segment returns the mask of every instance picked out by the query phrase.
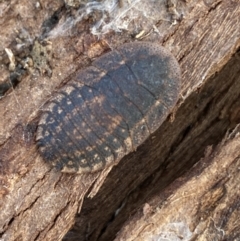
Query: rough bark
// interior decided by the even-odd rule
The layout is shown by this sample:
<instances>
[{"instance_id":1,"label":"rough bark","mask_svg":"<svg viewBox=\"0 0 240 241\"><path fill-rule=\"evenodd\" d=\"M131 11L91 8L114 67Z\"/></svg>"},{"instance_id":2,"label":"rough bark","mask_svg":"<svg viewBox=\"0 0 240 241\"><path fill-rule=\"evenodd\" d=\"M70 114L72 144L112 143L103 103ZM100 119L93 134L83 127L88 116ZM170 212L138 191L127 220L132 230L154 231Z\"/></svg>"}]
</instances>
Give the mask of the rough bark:
<instances>
[{"instance_id":1,"label":"rough bark","mask_svg":"<svg viewBox=\"0 0 240 241\"><path fill-rule=\"evenodd\" d=\"M125 224L121 232L119 232L115 241L144 240L220 240L239 240L240 234L239 226L240 216L240 186L239 182L240 178L239 170L240 160L240 138L239 134L240 128L239 124L236 129L223 140L214 150L210 147L206 149L205 157L198 162L188 173L175 181L170 185L166 189L144 204L143 209L131 218L129 222Z\"/></svg>"},{"instance_id":2,"label":"rough bark","mask_svg":"<svg viewBox=\"0 0 240 241\"><path fill-rule=\"evenodd\" d=\"M222 141L226 133L239 123L240 71L239 63L240 29L239 21L240 9L239 0L205 1L196 0L194 1L180 1L176 8L172 4L176 1L169 1L166 13L170 21L163 21L166 15L153 15L155 20L145 27L146 19L140 17L134 20L135 25L129 25L128 29L120 33L110 32L97 37L89 31L91 24L98 15L83 18L71 26L67 25L70 16L77 20L79 12L67 1L41 1L37 2L17 1L1 2L1 66L1 90L4 95L0 101L1 119L0 123L1 199L0 231L2 240L62 240L65 235L65 240L113 240L125 221L154 195L158 194L170 183L186 171L196 173L190 169L202 157L207 146L214 146L222 142L216 149L216 155L232 142ZM124 157L116 166L108 168L99 173L80 175L73 175L58 173L44 162L39 155L35 143L35 132L42 106L55 90L74 77L77 71L89 65L94 58L125 42L142 40L158 42L168 48L179 61L182 71L182 97L169 119L142 145L134 152ZM211 203L209 195L215 192L217 197L227 198L220 187L217 187L203 197L199 209L202 213ZM15 61L4 51L5 47L13 51ZM12 79L13 88L8 89L6 80ZM196 225L198 212L194 216L194 226L190 228L191 233ZM235 163L230 157L226 169ZM195 186L201 190L203 183L199 182ZM239 193L229 192L229 198L232 194L236 198ZM181 210L187 205L186 199ZM236 137L234 144L240 142ZM213 162L206 162L210 167ZM210 220L208 215L205 220Z\"/></svg>"}]
</instances>

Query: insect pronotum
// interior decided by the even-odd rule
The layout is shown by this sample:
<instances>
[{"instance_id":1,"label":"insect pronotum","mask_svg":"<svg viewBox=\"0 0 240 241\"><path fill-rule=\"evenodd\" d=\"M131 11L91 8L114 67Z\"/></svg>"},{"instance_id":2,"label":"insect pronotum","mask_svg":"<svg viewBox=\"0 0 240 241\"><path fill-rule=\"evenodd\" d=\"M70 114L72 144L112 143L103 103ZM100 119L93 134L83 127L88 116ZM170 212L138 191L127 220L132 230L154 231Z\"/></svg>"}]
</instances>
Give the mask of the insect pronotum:
<instances>
[{"instance_id":1,"label":"insect pronotum","mask_svg":"<svg viewBox=\"0 0 240 241\"><path fill-rule=\"evenodd\" d=\"M70 80L66 85L57 92L45 106L39 122L36 138L40 153L44 160L63 172L77 173L92 172L100 170L118 160L135 149L149 137L149 135L158 129L176 104L180 91L181 75L178 63L169 51L157 44L145 42L125 44L95 60L90 67L80 71L75 79Z\"/></svg>"}]
</instances>

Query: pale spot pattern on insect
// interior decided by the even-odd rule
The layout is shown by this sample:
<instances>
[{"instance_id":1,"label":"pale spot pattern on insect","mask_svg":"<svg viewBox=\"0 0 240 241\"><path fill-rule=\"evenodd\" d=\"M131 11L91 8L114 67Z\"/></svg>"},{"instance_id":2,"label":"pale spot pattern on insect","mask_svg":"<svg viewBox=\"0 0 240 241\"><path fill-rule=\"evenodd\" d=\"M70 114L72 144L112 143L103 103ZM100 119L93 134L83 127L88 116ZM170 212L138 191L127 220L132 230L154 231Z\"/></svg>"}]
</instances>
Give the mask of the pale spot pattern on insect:
<instances>
[{"instance_id":1,"label":"pale spot pattern on insect","mask_svg":"<svg viewBox=\"0 0 240 241\"><path fill-rule=\"evenodd\" d=\"M164 121L175 105L180 92L181 76L179 65L174 57L164 48L154 43L132 43L123 45L117 49L104 55L93 62L91 66L79 72L76 78L68 82L64 87L59 90L45 106L39 122L36 138L40 153L44 160L63 172L77 173L92 172L100 170L118 160L130 152L134 150L148 138L150 134L156 131Z\"/></svg>"}]
</instances>

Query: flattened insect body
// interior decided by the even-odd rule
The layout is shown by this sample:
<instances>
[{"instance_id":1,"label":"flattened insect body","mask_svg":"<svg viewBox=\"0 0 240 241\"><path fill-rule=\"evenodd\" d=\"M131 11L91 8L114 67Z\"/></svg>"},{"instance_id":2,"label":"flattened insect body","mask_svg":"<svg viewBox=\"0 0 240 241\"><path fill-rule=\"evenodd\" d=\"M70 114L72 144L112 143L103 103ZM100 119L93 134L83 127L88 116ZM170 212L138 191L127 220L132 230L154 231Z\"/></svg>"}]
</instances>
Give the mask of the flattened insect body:
<instances>
[{"instance_id":1,"label":"flattened insect body","mask_svg":"<svg viewBox=\"0 0 240 241\"><path fill-rule=\"evenodd\" d=\"M76 79L69 81L45 106L39 122L36 138L40 153L44 160L63 172L81 173L98 171L118 160L130 152L134 150L148 138L150 134L157 130L175 105L179 95L181 75L179 65L173 56L165 49L157 44L147 43L133 43L126 44L94 61L91 66L78 73Z\"/></svg>"}]
</instances>

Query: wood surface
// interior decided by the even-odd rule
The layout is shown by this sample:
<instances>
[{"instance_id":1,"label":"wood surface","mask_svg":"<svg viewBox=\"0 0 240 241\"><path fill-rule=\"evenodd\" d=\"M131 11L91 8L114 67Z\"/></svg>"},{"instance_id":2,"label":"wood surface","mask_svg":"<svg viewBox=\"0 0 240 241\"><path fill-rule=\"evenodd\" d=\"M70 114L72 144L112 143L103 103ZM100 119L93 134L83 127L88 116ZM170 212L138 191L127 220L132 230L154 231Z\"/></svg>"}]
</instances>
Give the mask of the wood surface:
<instances>
[{"instance_id":1,"label":"wood surface","mask_svg":"<svg viewBox=\"0 0 240 241\"><path fill-rule=\"evenodd\" d=\"M136 240L144 235L154 234L176 221L173 216L178 217L187 232L194 234L196 238L215 237L226 241L228 237L239 238L239 174L235 171L239 169L240 142L238 138L240 117L240 58L239 54L240 38L240 1L234 0L208 1L204 0L180 1L167 1L166 12L169 19L165 22L165 16L153 14L154 20L150 23L142 17L134 20L134 24L120 32L112 31L99 35L93 35L90 29L97 15L92 14L69 26L68 19L77 19L79 12L72 1L12 1L0 1L1 18L0 23L1 87L11 78L16 85L3 93L0 102L0 205L0 236L3 240L113 240L126 221L130 219L115 240ZM93 174L76 175L59 173L44 162L37 151L35 140L35 132L43 104L49 99L54 92L74 76L78 70L90 65L95 58L126 42L143 41L157 42L169 49L179 62L182 70L182 86L181 97L173 112L160 128L134 152L126 156L114 166ZM161 213L167 216L166 220L161 219L161 227L156 225L154 218ZM15 58L14 62L6 52L6 48L11 49ZM198 205L198 209L187 212L186 207L192 208L194 203ZM139 209L141 215L143 208L146 220L139 215L133 216ZM183 193L192 184L188 199ZM136 229L131 228L131 218L136 221ZM196 231L196 227L200 228L199 237ZM195 188L196 196L191 194ZM197 167L191 168L198 161ZM159 206L166 199L166 204ZM138 227L145 229L139 232ZM181 179L176 179L186 173ZM153 200L159 200L156 205ZM121 5L128 2L121 1ZM206 236L211 234L220 236ZM225 219L221 222L223 215Z\"/></svg>"},{"instance_id":2,"label":"wood surface","mask_svg":"<svg viewBox=\"0 0 240 241\"><path fill-rule=\"evenodd\" d=\"M240 207L239 209L240 191L240 186L239 182L240 178L239 172L240 158L239 152L240 144L240 135L239 137L240 126L238 125L232 132L227 134L223 141L215 148L210 147L206 149L205 156L185 175L175 181L163 191L144 204L142 210L139 209L137 214L132 217L129 222L125 224L120 233L119 232L115 241L144 240L239 240L240 234L239 225Z\"/></svg>"}]
</instances>

